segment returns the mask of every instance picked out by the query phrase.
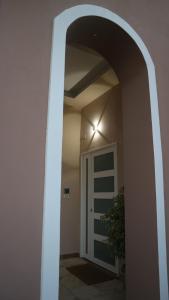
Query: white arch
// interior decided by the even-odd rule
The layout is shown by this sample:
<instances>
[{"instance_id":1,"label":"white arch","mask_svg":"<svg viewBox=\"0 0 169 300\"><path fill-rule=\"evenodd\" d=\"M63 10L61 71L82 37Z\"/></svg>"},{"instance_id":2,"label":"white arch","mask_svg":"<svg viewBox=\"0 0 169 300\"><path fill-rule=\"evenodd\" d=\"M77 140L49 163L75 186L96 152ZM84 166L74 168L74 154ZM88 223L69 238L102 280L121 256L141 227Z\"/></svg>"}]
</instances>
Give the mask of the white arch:
<instances>
[{"instance_id":1,"label":"white arch","mask_svg":"<svg viewBox=\"0 0 169 300\"><path fill-rule=\"evenodd\" d=\"M157 228L158 246L159 268L160 300L168 300L168 281L167 266L166 243L165 214L164 196L163 167L159 114L157 92L155 70L154 65L148 50L142 40L129 24L116 14L102 7L93 5L79 5L66 10L56 17L54 21L53 39L51 63L51 68L49 94L47 130L45 169L44 205L43 220L42 253L41 280L41 300L58 300L59 270L60 224L60 193L61 171L62 139L63 109L64 77L66 34L68 27L76 20L81 17L88 16L96 16L104 18L120 26L135 41L143 55L148 71L150 99L152 126L155 172L156 196L157 218Z\"/></svg>"}]
</instances>

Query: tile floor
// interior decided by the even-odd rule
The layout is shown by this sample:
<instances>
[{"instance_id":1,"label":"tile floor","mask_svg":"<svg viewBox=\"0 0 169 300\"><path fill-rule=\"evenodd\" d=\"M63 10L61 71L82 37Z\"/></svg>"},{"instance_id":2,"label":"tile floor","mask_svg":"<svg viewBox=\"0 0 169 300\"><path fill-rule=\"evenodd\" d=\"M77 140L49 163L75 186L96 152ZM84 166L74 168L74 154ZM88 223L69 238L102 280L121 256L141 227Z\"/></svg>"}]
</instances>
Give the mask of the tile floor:
<instances>
[{"instance_id":1,"label":"tile floor","mask_svg":"<svg viewBox=\"0 0 169 300\"><path fill-rule=\"evenodd\" d=\"M93 285L87 285L76 277L71 274L66 268L67 267L84 263L86 263L86 261L80 258L71 258L69 259L65 259L61 260L60 267L60 295L59 300L96 300L94 299L101 300L124 300L125 298L125 294L120 281L115 279L113 280Z\"/></svg>"}]
</instances>

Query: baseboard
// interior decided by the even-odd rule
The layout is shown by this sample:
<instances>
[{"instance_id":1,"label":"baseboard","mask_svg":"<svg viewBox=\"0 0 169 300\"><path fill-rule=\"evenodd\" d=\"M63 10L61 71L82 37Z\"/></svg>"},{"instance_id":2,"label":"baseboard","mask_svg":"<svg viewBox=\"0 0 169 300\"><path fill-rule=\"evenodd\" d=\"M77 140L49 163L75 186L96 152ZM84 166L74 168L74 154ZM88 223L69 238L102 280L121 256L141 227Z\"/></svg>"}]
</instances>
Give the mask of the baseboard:
<instances>
[{"instance_id":1,"label":"baseboard","mask_svg":"<svg viewBox=\"0 0 169 300\"><path fill-rule=\"evenodd\" d=\"M69 253L71 254L66 254L60 255L60 259L66 259L73 258L80 257L79 253Z\"/></svg>"}]
</instances>

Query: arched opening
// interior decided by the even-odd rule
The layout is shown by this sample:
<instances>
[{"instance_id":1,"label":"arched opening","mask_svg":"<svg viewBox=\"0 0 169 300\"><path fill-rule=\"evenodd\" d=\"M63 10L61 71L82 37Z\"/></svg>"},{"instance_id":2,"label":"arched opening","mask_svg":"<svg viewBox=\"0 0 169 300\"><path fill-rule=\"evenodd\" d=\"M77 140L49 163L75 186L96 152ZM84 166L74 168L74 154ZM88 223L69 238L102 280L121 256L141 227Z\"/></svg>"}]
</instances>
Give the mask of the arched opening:
<instances>
[{"instance_id":1,"label":"arched opening","mask_svg":"<svg viewBox=\"0 0 169 300\"><path fill-rule=\"evenodd\" d=\"M85 45L101 53L111 64L116 71L120 79L122 87L124 146L124 181L126 197L126 224L127 266L127 295L130 300L139 293L141 299L159 299L164 300L168 299L168 292L166 254L164 203L162 163L161 144L157 98L154 66L146 48L141 40L128 24L116 15L102 8L94 6L78 6L67 11L56 18L55 23L49 102L48 127L46 162L45 196L43 234L42 271L41 292L41 299L46 300L50 297L57 298L58 288L57 284L59 265L59 231L60 209L61 143L62 132L64 76L64 58L66 39L66 32L72 22L72 32L71 36L75 35L79 43L86 38ZM99 39L91 39L91 28L99 32ZM82 22L83 27L77 26L78 22ZM133 278L137 279L133 287ZM90 19L93 25L98 28L91 27ZM53 140L57 135L57 142ZM114 38L114 43L109 42ZM53 165L58 166L55 170ZM58 88L56 82L60 83ZM153 293L155 288L157 294ZM53 265L55 260L57 264ZM58 212L56 217L56 209Z\"/></svg>"},{"instance_id":2,"label":"arched opening","mask_svg":"<svg viewBox=\"0 0 169 300\"><path fill-rule=\"evenodd\" d=\"M115 254L115 250L109 241L108 221L103 221L102 217L113 207L113 197L117 196L119 190L121 191L124 184L123 180L122 119L121 91L119 79L112 67L105 58L93 49L85 46L85 37L83 43L77 40L77 35L71 26L67 33L67 38L65 68L63 129L62 164L61 212L61 240L60 293L59 299L75 297L79 297L88 294L88 297L94 297L93 292L98 297L103 296L102 289L110 287L106 296L111 298L124 297L123 283L119 278L118 260ZM123 228L119 233L122 237L120 249L124 248L123 231L124 217L119 225ZM89 34L88 28L86 32L92 41L98 34L98 29ZM74 28L80 29L81 18ZM96 20L92 19L93 23L96 24ZM124 259L124 253L121 258Z\"/></svg>"}]
</instances>

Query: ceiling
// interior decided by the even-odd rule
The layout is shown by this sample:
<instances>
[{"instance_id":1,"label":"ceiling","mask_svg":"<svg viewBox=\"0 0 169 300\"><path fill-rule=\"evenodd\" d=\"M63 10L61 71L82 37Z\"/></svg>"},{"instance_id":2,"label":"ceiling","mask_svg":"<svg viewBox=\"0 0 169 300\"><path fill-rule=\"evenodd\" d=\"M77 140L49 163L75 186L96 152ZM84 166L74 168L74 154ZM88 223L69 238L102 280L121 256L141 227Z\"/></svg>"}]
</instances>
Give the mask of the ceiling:
<instances>
[{"instance_id":1,"label":"ceiling","mask_svg":"<svg viewBox=\"0 0 169 300\"><path fill-rule=\"evenodd\" d=\"M66 50L65 71L65 104L73 107L77 110L81 110L87 105L92 102L99 97L118 84L120 83L115 73L104 58L97 53L87 48L76 46L69 45Z\"/></svg>"}]
</instances>

